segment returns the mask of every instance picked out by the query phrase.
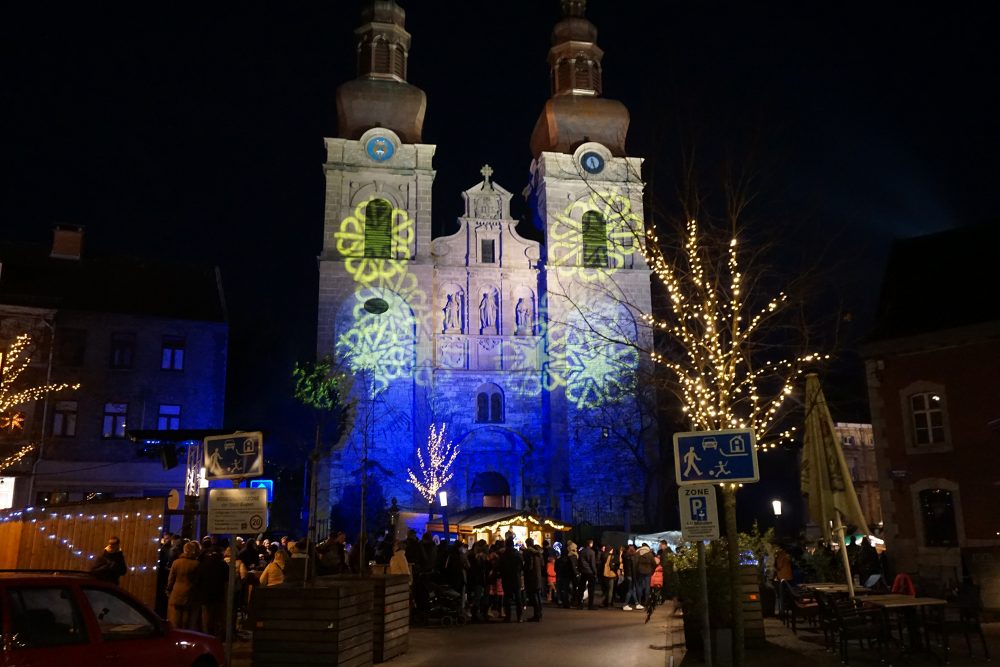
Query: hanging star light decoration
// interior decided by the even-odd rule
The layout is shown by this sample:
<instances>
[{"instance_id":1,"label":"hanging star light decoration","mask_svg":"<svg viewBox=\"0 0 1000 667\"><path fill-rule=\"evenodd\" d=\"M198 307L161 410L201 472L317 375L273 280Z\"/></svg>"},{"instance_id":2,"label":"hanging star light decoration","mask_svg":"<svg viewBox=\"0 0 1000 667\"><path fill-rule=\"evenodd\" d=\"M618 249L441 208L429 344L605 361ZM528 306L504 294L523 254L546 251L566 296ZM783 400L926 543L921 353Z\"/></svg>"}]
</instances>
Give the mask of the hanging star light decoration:
<instances>
[{"instance_id":1,"label":"hanging star light decoration","mask_svg":"<svg viewBox=\"0 0 1000 667\"><path fill-rule=\"evenodd\" d=\"M31 362L31 338L29 334L20 334L11 343L2 357L0 370L0 414L4 414L3 427L12 430L19 428L23 429L24 419L23 413L12 409L42 399L46 394L67 389L78 389L80 384L59 383L23 388L14 387L18 379ZM34 445L26 445L14 454L0 461L0 471L18 462L34 449Z\"/></svg>"},{"instance_id":2,"label":"hanging star light decoration","mask_svg":"<svg viewBox=\"0 0 1000 667\"><path fill-rule=\"evenodd\" d=\"M668 356L656 351L650 353L652 360L668 370L692 430L753 429L759 441L774 428L786 400L793 390L793 382L807 363L830 358L815 352L785 359L760 361L753 353L759 349L759 339L769 321L788 301L784 291L768 300L759 309L751 310L744 287L746 278L740 268L735 235L729 241L725 261L715 261L700 241L698 224L694 219L687 222L683 250L675 261L670 261L658 246L658 238L653 230L647 231L647 243L641 245L647 263L665 287L669 298L669 315L661 320L648 313L642 317L647 325L666 334L680 353ZM776 435L778 439L791 438L793 428ZM773 449L776 443L772 441L757 447Z\"/></svg>"},{"instance_id":3,"label":"hanging star light decoration","mask_svg":"<svg viewBox=\"0 0 1000 667\"><path fill-rule=\"evenodd\" d=\"M459 446L449 441L446 436L446 426L442 424L438 429L431 423L426 449L426 456L423 450L418 448L417 453L420 477L411 469L407 468L408 480L428 502L432 503L441 489L453 476L451 469L460 451Z\"/></svg>"}]
</instances>

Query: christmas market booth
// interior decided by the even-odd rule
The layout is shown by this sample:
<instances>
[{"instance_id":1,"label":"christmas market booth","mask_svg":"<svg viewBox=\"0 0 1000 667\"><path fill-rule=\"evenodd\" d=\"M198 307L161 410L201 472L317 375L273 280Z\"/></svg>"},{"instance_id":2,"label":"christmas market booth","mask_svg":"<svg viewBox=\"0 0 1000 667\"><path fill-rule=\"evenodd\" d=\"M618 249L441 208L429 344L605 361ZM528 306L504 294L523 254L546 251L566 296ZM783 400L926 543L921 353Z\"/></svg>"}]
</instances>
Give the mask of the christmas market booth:
<instances>
[{"instance_id":1,"label":"christmas market booth","mask_svg":"<svg viewBox=\"0 0 1000 667\"><path fill-rule=\"evenodd\" d=\"M513 531L517 543L523 543L526 538L531 537L535 543L540 545L546 539L552 541L557 537L557 533L566 533L573 527L554 519L534 515L525 510L519 510L511 508L473 508L448 515L449 534L457 533L458 537L470 544L482 539L490 544L503 539L508 531ZM445 531L442 519L438 518L427 523L426 530L430 532L443 535Z\"/></svg>"}]
</instances>

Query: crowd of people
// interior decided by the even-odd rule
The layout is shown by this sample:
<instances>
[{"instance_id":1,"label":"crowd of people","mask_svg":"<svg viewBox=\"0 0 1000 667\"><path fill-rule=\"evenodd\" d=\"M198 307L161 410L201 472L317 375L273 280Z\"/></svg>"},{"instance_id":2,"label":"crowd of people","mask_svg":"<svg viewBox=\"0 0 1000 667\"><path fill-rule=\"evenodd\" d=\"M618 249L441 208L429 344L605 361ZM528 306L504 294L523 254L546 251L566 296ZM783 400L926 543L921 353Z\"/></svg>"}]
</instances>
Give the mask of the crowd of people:
<instances>
[{"instance_id":1,"label":"crowd of people","mask_svg":"<svg viewBox=\"0 0 1000 667\"><path fill-rule=\"evenodd\" d=\"M595 546L593 540L585 540L582 547L569 540L565 545L545 541L539 546L530 537L519 545L512 532L490 544L481 539L470 546L461 540L442 544L436 536L426 532L420 540L411 529L406 540L397 543L387 571L411 576L415 609L418 615L426 611L435 592L443 585L458 593L463 615L473 622L501 621L506 622L541 622L545 605L579 609L615 608L627 611L644 608L657 587L664 598L676 596L671 558L672 551L666 542L661 542L656 552L647 545ZM523 618L530 607L531 617Z\"/></svg>"}]
</instances>

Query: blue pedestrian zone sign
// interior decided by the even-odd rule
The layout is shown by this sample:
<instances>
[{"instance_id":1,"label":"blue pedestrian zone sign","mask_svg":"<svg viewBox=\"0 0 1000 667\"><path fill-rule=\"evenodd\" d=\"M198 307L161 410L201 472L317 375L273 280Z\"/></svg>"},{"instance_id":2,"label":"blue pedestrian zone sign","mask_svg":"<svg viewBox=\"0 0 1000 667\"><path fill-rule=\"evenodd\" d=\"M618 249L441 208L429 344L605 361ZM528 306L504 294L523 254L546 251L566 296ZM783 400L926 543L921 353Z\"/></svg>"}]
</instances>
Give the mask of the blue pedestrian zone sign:
<instances>
[{"instance_id":1,"label":"blue pedestrian zone sign","mask_svg":"<svg viewBox=\"0 0 1000 667\"><path fill-rule=\"evenodd\" d=\"M265 488L267 492L267 502L269 503L273 502L274 492L273 484L275 483L270 479L255 479L249 481L249 488Z\"/></svg>"},{"instance_id":2,"label":"blue pedestrian zone sign","mask_svg":"<svg viewBox=\"0 0 1000 667\"><path fill-rule=\"evenodd\" d=\"M759 476L754 434L751 429L733 429L729 430L677 433L673 435L676 480L679 485L714 483L733 483L758 482Z\"/></svg>"}]
</instances>

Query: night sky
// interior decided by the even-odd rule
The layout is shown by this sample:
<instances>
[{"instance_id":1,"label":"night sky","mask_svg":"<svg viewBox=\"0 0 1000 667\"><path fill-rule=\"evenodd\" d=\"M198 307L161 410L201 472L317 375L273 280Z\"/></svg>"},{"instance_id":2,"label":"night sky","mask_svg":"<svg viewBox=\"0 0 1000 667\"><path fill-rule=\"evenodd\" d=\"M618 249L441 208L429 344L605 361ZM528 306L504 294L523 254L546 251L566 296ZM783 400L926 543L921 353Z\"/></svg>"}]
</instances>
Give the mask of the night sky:
<instances>
[{"instance_id":1,"label":"night sky","mask_svg":"<svg viewBox=\"0 0 1000 667\"><path fill-rule=\"evenodd\" d=\"M3 30L5 154L0 202L0 238L48 243L54 223L78 223L86 228L85 254L116 253L214 263L222 267L232 326L227 426L266 429L289 441L301 435L288 393L290 365L313 354L317 263L323 222L322 137L336 134L335 87L354 76L354 30L359 20L355 2L308 3L161 5L155 14L140 3L38 7L5 16ZM628 152L644 157L654 200L671 200L681 146L697 145L708 174L722 156L754 156L762 173L758 224L782 230L789 272L800 271L818 242L824 260L837 262L829 289L853 315L840 376L846 389L831 391L837 419L867 419L860 364L848 350L868 332L889 240L997 218L994 180L1000 172L1000 112L994 95L1000 54L994 39L995 20L974 7L892 8L876 3L828 3L820 10L808 3L632 3L593 0L588 10L604 52L605 96L623 101L633 113ZM518 194L528 182L530 132L549 93L546 56L558 2L402 1L413 38L408 79L429 95L423 142L436 144L435 233L450 230L461 209L460 192L478 182L481 164L491 163L497 183ZM515 197L514 215L525 216L524 203Z\"/></svg>"}]
</instances>

